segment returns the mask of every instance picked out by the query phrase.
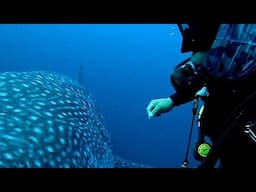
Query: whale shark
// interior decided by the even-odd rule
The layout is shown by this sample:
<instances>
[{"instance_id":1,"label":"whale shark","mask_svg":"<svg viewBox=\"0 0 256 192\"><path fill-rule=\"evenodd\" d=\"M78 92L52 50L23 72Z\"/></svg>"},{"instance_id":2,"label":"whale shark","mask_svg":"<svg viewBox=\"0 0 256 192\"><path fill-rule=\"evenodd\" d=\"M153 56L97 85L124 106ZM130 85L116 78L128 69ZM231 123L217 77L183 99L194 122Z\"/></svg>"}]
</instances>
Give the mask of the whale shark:
<instances>
[{"instance_id":1,"label":"whale shark","mask_svg":"<svg viewBox=\"0 0 256 192\"><path fill-rule=\"evenodd\" d=\"M42 71L31 71L27 72L4 72L0 73L0 167L9 168L113 168L136 167L149 167L126 160L114 154L111 148L111 138L108 130L103 123L103 117L98 111L94 100L85 87L65 75L54 72Z\"/></svg>"}]
</instances>

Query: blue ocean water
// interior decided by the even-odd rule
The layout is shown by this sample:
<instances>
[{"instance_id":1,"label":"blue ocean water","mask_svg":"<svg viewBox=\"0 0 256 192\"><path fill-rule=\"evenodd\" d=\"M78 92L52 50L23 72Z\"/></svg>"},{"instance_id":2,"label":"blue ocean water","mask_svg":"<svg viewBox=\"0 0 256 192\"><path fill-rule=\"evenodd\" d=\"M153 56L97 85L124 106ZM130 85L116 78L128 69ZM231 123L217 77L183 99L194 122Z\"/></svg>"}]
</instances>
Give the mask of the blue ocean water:
<instances>
[{"instance_id":1,"label":"blue ocean water","mask_svg":"<svg viewBox=\"0 0 256 192\"><path fill-rule=\"evenodd\" d=\"M74 79L78 79L79 67L83 67L83 74L84 85L93 95L97 108L104 118L104 124L111 134L112 148L114 153L125 159L159 168L180 168L185 156L191 120L191 103L185 104L159 117L148 120L146 112L146 105L153 99L169 96L174 91L169 82L169 75L174 66L191 55L191 53L184 54L180 53L181 43L181 36L175 24L0 24L0 72L13 71L26 71L43 70L56 72L64 74ZM194 167L199 163L192 157L192 151L197 135L197 130L195 127L190 150L189 167Z\"/></svg>"}]
</instances>

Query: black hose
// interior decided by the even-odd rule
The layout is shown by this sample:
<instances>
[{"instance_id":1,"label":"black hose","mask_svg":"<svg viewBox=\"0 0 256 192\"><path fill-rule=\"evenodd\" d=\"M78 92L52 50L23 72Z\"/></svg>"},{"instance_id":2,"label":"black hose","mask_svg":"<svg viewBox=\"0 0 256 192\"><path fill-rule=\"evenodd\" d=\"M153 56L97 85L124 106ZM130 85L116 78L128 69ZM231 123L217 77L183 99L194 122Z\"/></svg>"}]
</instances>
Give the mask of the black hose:
<instances>
[{"instance_id":1,"label":"black hose","mask_svg":"<svg viewBox=\"0 0 256 192\"><path fill-rule=\"evenodd\" d=\"M190 146L191 140L193 129L194 123L194 119L198 108L198 104L199 100L200 99L196 98L193 103L192 114L192 120L190 130L188 141L186 152L184 161L183 162L182 167L185 167L183 168L187 167L189 162L188 161L188 154Z\"/></svg>"}]
</instances>

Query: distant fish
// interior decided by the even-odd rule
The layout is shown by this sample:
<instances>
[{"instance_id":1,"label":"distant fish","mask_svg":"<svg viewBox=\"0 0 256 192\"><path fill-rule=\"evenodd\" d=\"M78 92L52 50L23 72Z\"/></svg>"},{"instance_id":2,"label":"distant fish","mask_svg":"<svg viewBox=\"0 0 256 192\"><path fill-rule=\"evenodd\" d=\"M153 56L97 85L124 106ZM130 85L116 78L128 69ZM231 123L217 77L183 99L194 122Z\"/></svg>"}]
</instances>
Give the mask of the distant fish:
<instances>
[{"instance_id":1,"label":"distant fish","mask_svg":"<svg viewBox=\"0 0 256 192\"><path fill-rule=\"evenodd\" d=\"M176 33L176 27L172 26L171 28L171 32L169 34L170 36L174 36Z\"/></svg>"},{"instance_id":2,"label":"distant fish","mask_svg":"<svg viewBox=\"0 0 256 192\"><path fill-rule=\"evenodd\" d=\"M175 34L175 32L170 32L170 36L174 36Z\"/></svg>"},{"instance_id":3,"label":"distant fish","mask_svg":"<svg viewBox=\"0 0 256 192\"><path fill-rule=\"evenodd\" d=\"M69 78L55 73L43 72L6 72L0 74L0 167L53 167L62 168L81 167L85 168L98 167L114 167L114 162L111 148L110 147L110 136L103 124L101 116L97 113L93 101L89 95L84 93L83 88Z\"/></svg>"},{"instance_id":4,"label":"distant fish","mask_svg":"<svg viewBox=\"0 0 256 192\"><path fill-rule=\"evenodd\" d=\"M80 85L84 85L84 72L82 64L81 66L80 64L78 74L77 81Z\"/></svg>"}]
</instances>

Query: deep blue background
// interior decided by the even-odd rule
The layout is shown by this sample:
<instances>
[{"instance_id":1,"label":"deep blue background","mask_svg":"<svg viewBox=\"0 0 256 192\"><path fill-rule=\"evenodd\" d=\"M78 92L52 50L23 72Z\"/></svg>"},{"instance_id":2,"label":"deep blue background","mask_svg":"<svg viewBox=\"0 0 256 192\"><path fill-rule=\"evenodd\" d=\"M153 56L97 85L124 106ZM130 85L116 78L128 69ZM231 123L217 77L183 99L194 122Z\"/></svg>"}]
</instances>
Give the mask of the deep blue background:
<instances>
[{"instance_id":1,"label":"deep blue background","mask_svg":"<svg viewBox=\"0 0 256 192\"><path fill-rule=\"evenodd\" d=\"M164 167L179 168L184 160L191 119L191 103L183 105L162 116L148 120L146 112L146 107L150 100L163 97L168 97L173 91L169 81L169 76L172 69L179 62L191 55L191 53L181 54L181 36L175 24L65 24L0 24L0 71L22 71L43 70L59 72L77 80L79 65L83 65L85 85L92 94L100 113L104 115L104 122L112 137L113 151L122 157L137 162L147 164L157 167ZM193 167L199 163L192 158L192 151L197 133L195 128L190 153L190 167Z\"/></svg>"}]
</instances>

